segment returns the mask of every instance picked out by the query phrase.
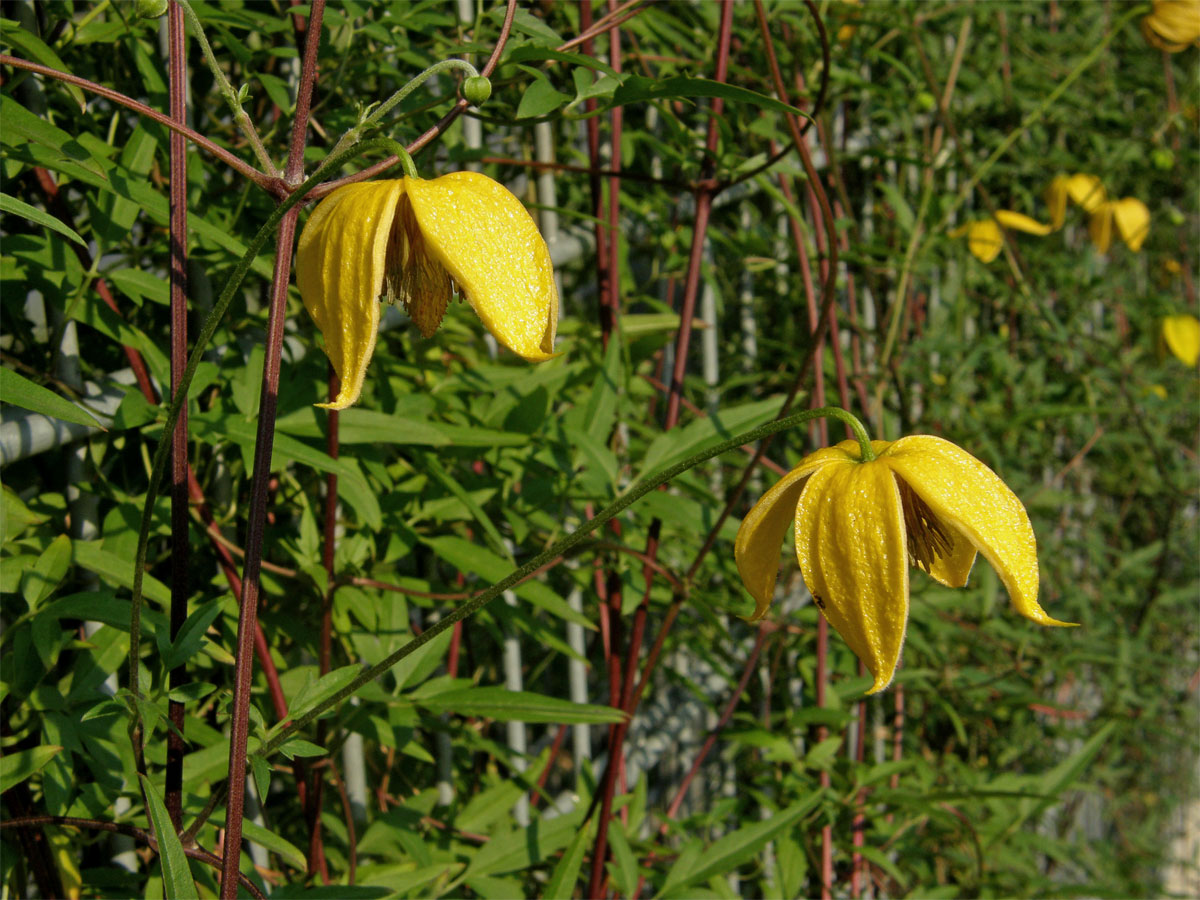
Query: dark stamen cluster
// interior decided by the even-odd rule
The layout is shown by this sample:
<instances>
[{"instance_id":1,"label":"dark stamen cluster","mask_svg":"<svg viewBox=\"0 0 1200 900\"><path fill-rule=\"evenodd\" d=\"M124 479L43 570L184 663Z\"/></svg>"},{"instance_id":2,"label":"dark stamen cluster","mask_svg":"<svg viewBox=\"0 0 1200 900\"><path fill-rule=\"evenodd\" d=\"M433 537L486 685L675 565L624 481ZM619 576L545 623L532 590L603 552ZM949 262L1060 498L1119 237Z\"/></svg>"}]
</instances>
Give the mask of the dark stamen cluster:
<instances>
[{"instance_id":1,"label":"dark stamen cluster","mask_svg":"<svg viewBox=\"0 0 1200 900\"><path fill-rule=\"evenodd\" d=\"M385 302L401 303L425 337L432 335L440 323L454 287L448 273L428 252L407 195L401 194L387 241L383 295Z\"/></svg>"},{"instance_id":2,"label":"dark stamen cluster","mask_svg":"<svg viewBox=\"0 0 1200 900\"><path fill-rule=\"evenodd\" d=\"M928 506L903 479L897 477L907 537L907 546L910 563L928 573L936 558L947 556L952 548L953 542L936 516Z\"/></svg>"}]
</instances>

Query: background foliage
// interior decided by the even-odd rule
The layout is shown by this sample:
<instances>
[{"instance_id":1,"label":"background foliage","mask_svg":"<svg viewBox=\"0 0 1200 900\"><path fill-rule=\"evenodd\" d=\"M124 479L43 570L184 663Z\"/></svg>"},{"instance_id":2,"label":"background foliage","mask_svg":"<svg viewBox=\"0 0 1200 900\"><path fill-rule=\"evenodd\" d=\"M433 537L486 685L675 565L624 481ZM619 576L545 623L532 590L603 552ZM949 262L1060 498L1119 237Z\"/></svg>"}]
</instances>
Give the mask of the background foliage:
<instances>
[{"instance_id":1,"label":"background foliage","mask_svg":"<svg viewBox=\"0 0 1200 900\"><path fill-rule=\"evenodd\" d=\"M1043 606L1082 628L1044 631L1014 614L993 571L981 562L965 590L950 591L914 574L912 620L895 688L863 702L867 680L840 637L819 638L816 613L786 547L778 599L762 630L738 619L751 609L731 559L738 518L777 474L760 469L724 524L717 521L750 456L734 450L646 498L578 550L406 660L256 767L242 872L275 896L438 896L586 895L604 820L603 890L626 896L1159 896L1178 808L1196 794L1198 374L1163 349L1162 317L1196 312L1198 51L1169 55L1149 46L1122 3L773 3L765 12L792 104L812 110L822 75L821 20L831 54L828 95L805 139L821 181L805 173L778 103L753 5L733 7L726 89L717 83L721 3L628 5L637 14L587 43L556 50L588 26L578 4L541 4L518 10L474 142L462 119L416 158L426 178L472 164L511 187L541 219L562 281L561 359L532 368L496 353L467 307L456 303L433 339L389 317L359 405L340 416L338 458L327 451L326 362L294 287L289 302L259 618L291 717L312 706L340 673L381 660L454 606L571 530L655 465L774 417L796 384L799 404L848 403L878 437L941 433L992 466L1027 505L1039 540ZM12 897L58 885L86 896L155 896L178 887L183 857L158 859L135 830L160 834L167 726L150 716L143 762L134 756L123 702L134 545L163 408L134 383L128 348L138 351L157 387L169 379L167 128L108 100L8 65L2 69L3 275L2 766L5 820L0 877ZM166 621L172 532L165 498L154 520L142 646L148 704L166 716L169 669L186 664L182 807L187 828L225 780L237 600L220 560L244 545L271 263L264 252L217 333L190 393L190 456L206 510L192 506L189 624L173 642ZM307 160L309 172L365 109L446 55L492 53L504 8L346 1L325 9ZM75 74L167 111L165 22L107 2L6 4L3 52ZM209 39L276 162L287 148L308 6L195 3ZM949 231L1001 207L1049 220L1042 193L1058 172L1099 174L1111 197L1139 197L1152 211L1143 249L1094 250L1078 207L1052 236L1022 236L985 266ZM276 200L200 150L186 155L192 333ZM189 117L193 129L251 161L194 40L189 40ZM834 201L839 243L833 337L811 368L812 324L831 250L813 186ZM401 104L384 132L409 143L446 113L458 79L441 75ZM37 453L21 449L28 409L108 426ZM766 456L785 468L839 433L814 427L776 438ZM607 751L617 739L603 705L632 709L621 775L606 788ZM283 719L257 668L251 740ZM680 428L663 429L675 354L687 357ZM339 491L331 589L323 561L327 474ZM692 340L677 340L690 260L701 251ZM620 690L659 637L664 642L638 703ZM192 834L198 847L220 853L219 813ZM717 185L705 242L692 246L695 221ZM200 893L216 892L216 870L192 858ZM571 691L571 660L585 663L586 707ZM32 815L87 821L19 828ZM322 659L322 614L328 608L333 645Z\"/></svg>"}]
</instances>

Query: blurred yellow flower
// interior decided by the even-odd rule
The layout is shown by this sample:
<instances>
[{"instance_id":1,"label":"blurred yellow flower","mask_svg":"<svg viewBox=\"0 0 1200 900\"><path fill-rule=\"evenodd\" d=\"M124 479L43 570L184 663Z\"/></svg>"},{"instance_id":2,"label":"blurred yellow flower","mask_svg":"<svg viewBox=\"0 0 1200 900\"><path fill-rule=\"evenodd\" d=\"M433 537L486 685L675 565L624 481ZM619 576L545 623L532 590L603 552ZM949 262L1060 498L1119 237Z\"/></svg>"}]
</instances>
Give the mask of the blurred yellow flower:
<instances>
[{"instance_id":1,"label":"blurred yellow flower","mask_svg":"<svg viewBox=\"0 0 1200 900\"><path fill-rule=\"evenodd\" d=\"M1102 254L1107 252L1111 244L1114 224L1122 239L1133 252L1139 252L1149 232L1150 214L1145 204L1135 198L1125 198L1117 201L1104 201L1093 211L1089 220L1089 234L1093 243Z\"/></svg>"},{"instance_id":2,"label":"blurred yellow flower","mask_svg":"<svg viewBox=\"0 0 1200 900\"><path fill-rule=\"evenodd\" d=\"M855 33L857 28L855 24L846 23L840 26L838 30L836 38L839 43L848 43ZM841 0L845 5L857 6L860 4L860 0Z\"/></svg>"},{"instance_id":3,"label":"blurred yellow flower","mask_svg":"<svg viewBox=\"0 0 1200 900\"><path fill-rule=\"evenodd\" d=\"M1166 317L1162 324L1162 336L1170 352L1188 367L1195 367L1200 359L1200 321L1195 316L1183 314Z\"/></svg>"},{"instance_id":4,"label":"blurred yellow flower","mask_svg":"<svg viewBox=\"0 0 1200 900\"><path fill-rule=\"evenodd\" d=\"M979 551L994 566L1019 613L1043 625L1068 625L1049 616L1037 602L1039 576L1035 537L1023 505L992 470L953 443L934 436L914 435L892 442L872 441L876 459L864 463L858 441L846 441L808 456L760 499L743 521L735 543L735 559L744 584L757 603L751 622L763 617L770 606L779 569L779 546L794 521L796 552L802 575L819 609L873 674L872 694L891 683L904 640L909 610L909 564L919 567L945 586L964 587Z\"/></svg>"},{"instance_id":5,"label":"blurred yellow flower","mask_svg":"<svg viewBox=\"0 0 1200 900\"><path fill-rule=\"evenodd\" d=\"M1200 0L1154 0L1152 13L1142 20L1142 30L1147 40L1156 47L1172 53L1179 52L1194 44L1200 45Z\"/></svg>"},{"instance_id":6,"label":"blurred yellow flower","mask_svg":"<svg viewBox=\"0 0 1200 900\"><path fill-rule=\"evenodd\" d=\"M1045 193L1045 200L1050 210L1052 228L1057 231L1065 221L1066 204L1068 198L1088 212L1092 212L1107 200L1103 186L1098 177L1081 173L1072 175L1059 174L1053 178Z\"/></svg>"},{"instance_id":7,"label":"blurred yellow flower","mask_svg":"<svg viewBox=\"0 0 1200 900\"><path fill-rule=\"evenodd\" d=\"M997 210L995 218L968 223L949 232L949 237L959 237L966 233L969 251L984 263L990 263L999 255L1003 246L1003 235L1000 227L1043 236L1049 234L1052 228L1022 214L1007 210Z\"/></svg>"},{"instance_id":8,"label":"blurred yellow flower","mask_svg":"<svg viewBox=\"0 0 1200 900\"><path fill-rule=\"evenodd\" d=\"M533 220L517 198L503 186L479 173L455 172L429 181L413 177L341 186L315 208L299 240L296 255L297 283L305 305L325 339L325 350L342 383L335 401L320 406L339 410L357 402L374 348L380 316L379 298L401 303L426 338L438 328L453 291L466 299L497 341L531 362L552 358L557 325L558 299L548 250Z\"/></svg>"}]
</instances>

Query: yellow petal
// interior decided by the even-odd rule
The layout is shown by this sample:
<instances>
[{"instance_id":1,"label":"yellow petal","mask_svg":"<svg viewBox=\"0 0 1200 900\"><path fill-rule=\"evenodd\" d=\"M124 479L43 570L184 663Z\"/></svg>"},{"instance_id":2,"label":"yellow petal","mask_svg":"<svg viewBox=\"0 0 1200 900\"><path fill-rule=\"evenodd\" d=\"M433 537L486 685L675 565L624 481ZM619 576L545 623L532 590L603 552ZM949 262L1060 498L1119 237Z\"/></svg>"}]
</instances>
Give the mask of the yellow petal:
<instances>
[{"instance_id":1,"label":"yellow petal","mask_svg":"<svg viewBox=\"0 0 1200 900\"><path fill-rule=\"evenodd\" d=\"M968 227L968 248L971 253L986 264L991 262L999 255L1003 245L1003 238L999 225L993 220L990 219L973 223Z\"/></svg>"},{"instance_id":2,"label":"yellow petal","mask_svg":"<svg viewBox=\"0 0 1200 900\"><path fill-rule=\"evenodd\" d=\"M296 246L296 280L305 305L325 340L325 350L341 381L341 390L333 402L319 405L338 410L357 402L375 345L380 314L378 299L384 277L387 241L402 186L399 180L352 184L335 190L318 205L308 220Z\"/></svg>"},{"instance_id":3,"label":"yellow petal","mask_svg":"<svg viewBox=\"0 0 1200 900\"><path fill-rule=\"evenodd\" d=\"M1101 254L1106 254L1111 244L1112 236L1112 204L1106 200L1092 212L1089 221L1089 234L1094 245Z\"/></svg>"},{"instance_id":4,"label":"yellow petal","mask_svg":"<svg viewBox=\"0 0 1200 900\"><path fill-rule=\"evenodd\" d=\"M1042 236L1050 234L1053 229L1050 225L1040 223L1030 217L1023 214L1008 210L997 210L995 216L998 222L1005 228Z\"/></svg>"},{"instance_id":5,"label":"yellow petal","mask_svg":"<svg viewBox=\"0 0 1200 900\"><path fill-rule=\"evenodd\" d=\"M752 622L760 620L770 607L780 566L780 548L789 526L794 518L797 501L809 474L796 469L786 475L759 500L742 521L735 542L735 561L744 585L756 602L755 612L746 620Z\"/></svg>"},{"instance_id":6,"label":"yellow petal","mask_svg":"<svg viewBox=\"0 0 1200 900\"><path fill-rule=\"evenodd\" d=\"M1052 227L1055 231L1061 228L1065 220L1066 204L1068 197L1068 183L1070 179L1067 175L1061 174L1054 177L1044 193L1044 198L1049 209Z\"/></svg>"},{"instance_id":7,"label":"yellow petal","mask_svg":"<svg viewBox=\"0 0 1200 900\"><path fill-rule=\"evenodd\" d=\"M892 679L903 643L908 613L908 563L899 492L895 479L887 465L878 460L862 463L848 460L823 466L811 474L802 492L796 512L796 550L803 577L824 615L875 677L870 694L884 689Z\"/></svg>"},{"instance_id":8,"label":"yellow petal","mask_svg":"<svg viewBox=\"0 0 1200 900\"><path fill-rule=\"evenodd\" d=\"M1068 625L1049 616L1037 602L1039 577L1035 537L1026 512L1020 501L992 470L965 451L946 440L929 435L915 435L902 438L892 444L879 458L917 493L943 525L953 530L956 543L962 537L989 561L1005 585L1016 608L1023 615L1043 625Z\"/></svg>"},{"instance_id":9,"label":"yellow petal","mask_svg":"<svg viewBox=\"0 0 1200 900\"><path fill-rule=\"evenodd\" d=\"M772 487L754 506L742 521L735 542L735 561L744 584L756 603L756 610L746 621L755 622L764 616L772 601L780 564L780 548L794 517L799 496L805 481L812 472L831 460L844 460L848 458L845 443L854 444L854 458L858 458L856 442L846 442L838 447L822 449L810 455Z\"/></svg>"},{"instance_id":10,"label":"yellow petal","mask_svg":"<svg viewBox=\"0 0 1200 900\"><path fill-rule=\"evenodd\" d=\"M1200 320L1190 315L1174 315L1164 319L1162 325L1163 337L1172 354L1188 367L1195 367L1200 359Z\"/></svg>"},{"instance_id":11,"label":"yellow petal","mask_svg":"<svg viewBox=\"0 0 1200 900\"><path fill-rule=\"evenodd\" d=\"M1093 175L1085 174L1075 174L1068 178L1066 184L1067 193L1074 202L1090 213L1096 210L1106 199L1106 193L1098 177Z\"/></svg>"},{"instance_id":12,"label":"yellow petal","mask_svg":"<svg viewBox=\"0 0 1200 900\"><path fill-rule=\"evenodd\" d=\"M1155 0L1152 13L1143 19L1143 31L1152 44L1170 52L1178 52L1187 48L1190 44L1200 42L1200 0Z\"/></svg>"},{"instance_id":13,"label":"yellow petal","mask_svg":"<svg viewBox=\"0 0 1200 900\"><path fill-rule=\"evenodd\" d=\"M552 358L557 324L558 300L548 249L532 218L516 197L503 186L481 174L472 172L456 172L431 180L405 178L405 187L429 253L445 267L481 320L497 341L531 362Z\"/></svg>"},{"instance_id":14,"label":"yellow petal","mask_svg":"<svg viewBox=\"0 0 1200 900\"><path fill-rule=\"evenodd\" d=\"M1125 198L1111 203L1112 214L1117 229L1127 246L1134 252L1139 251L1149 232L1150 214L1146 205L1136 198Z\"/></svg>"}]
</instances>

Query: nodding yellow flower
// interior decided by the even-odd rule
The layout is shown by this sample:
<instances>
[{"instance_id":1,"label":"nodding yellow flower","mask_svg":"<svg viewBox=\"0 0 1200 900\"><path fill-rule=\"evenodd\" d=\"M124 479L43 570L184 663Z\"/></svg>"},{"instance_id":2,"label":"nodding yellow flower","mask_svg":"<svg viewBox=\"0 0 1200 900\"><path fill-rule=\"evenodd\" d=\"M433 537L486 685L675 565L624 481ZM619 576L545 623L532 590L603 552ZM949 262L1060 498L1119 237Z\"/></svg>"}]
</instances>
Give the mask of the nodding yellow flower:
<instances>
[{"instance_id":1,"label":"nodding yellow flower","mask_svg":"<svg viewBox=\"0 0 1200 900\"><path fill-rule=\"evenodd\" d=\"M1195 316L1183 314L1166 317L1162 324L1162 336L1170 352L1188 367L1195 367L1200 359L1200 321Z\"/></svg>"},{"instance_id":2,"label":"nodding yellow flower","mask_svg":"<svg viewBox=\"0 0 1200 900\"><path fill-rule=\"evenodd\" d=\"M954 444L936 436L914 435L893 442L872 441L876 459L863 463L858 441L846 441L809 455L760 499L743 521L736 540L735 559L744 584L757 603L751 622L765 615L771 602L779 568L779 546L794 520L796 553L803 577L820 611L874 675L873 694L885 688L893 679L905 635L909 609L909 565L919 567L945 586L965 586L978 551L994 566L1019 613L1042 625L1070 625L1050 617L1037 602L1039 576L1035 537L1024 506L991 469Z\"/></svg>"},{"instance_id":3,"label":"nodding yellow flower","mask_svg":"<svg viewBox=\"0 0 1200 900\"><path fill-rule=\"evenodd\" d=\"M1172 53L1180 52L1193 44L1200 45L1200 0L1154 0L1152 13L1142 19L1142 30L1147 40L1156 47Z\"/></svg>"},{"instance_id":4,"label":"nodding yellow flower","mask_svg":"<svg viewBox=\"0 0 1200 900\"><path fill-rule=\"evenodd\" d=\"M984 263L990 263L999 255L1003 246L1003 235L1000 227L1043 236L1049 234L1052 228L1022 214L1007 210L997 210L995 218L968 223L953 230L949 233L952 238L967 235L969 251Z\"/></svg>"},{"instance_id":5,"label":"nodding yellow flower","mask_svg":"<svg viewBox=\"0 0 1200 900\"><path fill-rule=\"evenodd\" d=\"M1120 200L1102 202L1091 214L1089 221L1089 234L1094 245L1101 254L1107 253L1112 241L1113 225L1131 251L1138 253L1148 234L1150 222L1150 213L1145 204L1135 198L1128 197Z\"/></svg>"},{"instance_id":6,"label":"nodding yellow flower","mask_svg":"<svg viewBox=\"0 0 1200 900\"><path fill-rule=\"evenodd\" d=\"M1072 175L1061 174L1054 177L1045 192L1045 200L1050 209L1052 226L1055 231L1061 228L1065 220L1066 204L1068 198L1088 212L1093 212L1107 199L1105 191L1098 177L1081 173Z\"/></svg>"},{"instance_id":7,"label":"nodding yellow flower","mask_svg":"<svg viewBox=\"0 0 1200 900\"><path fill-rule=\"evenodd\" d=\"M379 299L401 303L426 338L438 328L453 291L466 299L497 341L529 361L552 359L559 304L548 249L529 214L513 194L492 179L474 172L454 172L429 181L413 177L348 185L335 190L314 209L299 240L296 255L297 282L304 304L324 337L326 352L342 383L335 401L317 405L338 410L357 402L374 348L380 316Z\"/></svg>"}]
</instances>

